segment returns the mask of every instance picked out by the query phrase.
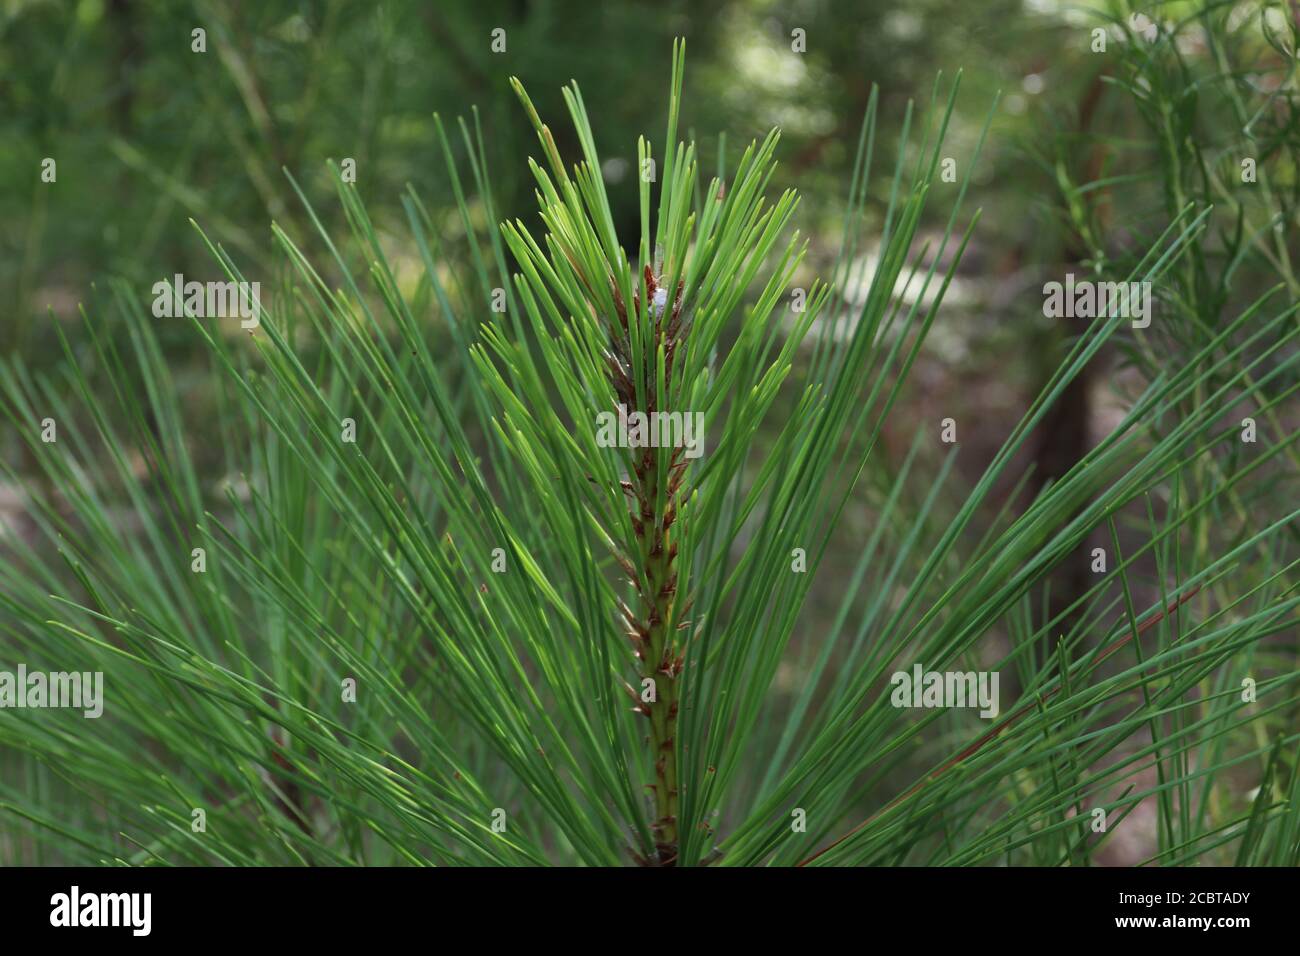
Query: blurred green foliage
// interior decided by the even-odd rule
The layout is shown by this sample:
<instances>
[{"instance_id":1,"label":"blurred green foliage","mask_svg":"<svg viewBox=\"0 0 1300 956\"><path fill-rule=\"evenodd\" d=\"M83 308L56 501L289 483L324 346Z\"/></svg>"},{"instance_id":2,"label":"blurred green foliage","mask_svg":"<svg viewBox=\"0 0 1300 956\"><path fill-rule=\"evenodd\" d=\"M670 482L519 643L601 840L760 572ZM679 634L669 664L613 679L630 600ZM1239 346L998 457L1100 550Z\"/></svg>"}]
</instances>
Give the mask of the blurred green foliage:
<instances>
[{"instance_id":1,"label":"blurred green foliage","mask_svg":"<svg viewBox=\"0 0 1300 956\"><path fill-rule=\"evenodd\" d=\"M508 91L508 75L516 74L537 91L543 114L561 115L558 89L571 77L582 83L592 114L601 117L599 144L613 188L611 197L621 229L635 223L635 136L664 126L663 91L672 36L687 36L695 69L688 82L686 123L709 151L723 145L714 132L729 129L728 151L778 125L783 129L781 176L798 184L811 206L833 211L845 195L858 129L872 82L882 87L882 115L896 120L910 96L925 101L938 68L974 67L972 103L985 102L1003 78L988 69L994 54L1008 55L1027 23L1014 24L1019 0L972 5L924 2L662 0L611 4L569 0L488 0L474 4L397 0L383 3L118 0L8 0L0 6L0 250L0 289L7 306L0 347L30 346L37 357L50 343L46 309L68 318L95 279L121 275L138 284L210 263L187 219L203 223L236 255L252 261L267 256L270 219L299 236L306 232L282 168L295 174L313 200L329 194L326 159L355 158L359 186L383 224L401 217L397 195L408 181L434 201L452 198L432 114L453 121L476 106L490 151L490 173L503 216L531 208L528 130ZM45 157L57 162L57 189L39 179ZM556 129L563 155L577 155L567 128ZM192 30L205 29L206 53L193 52ZM493 52L493 30L504 29L505 51ZM803 30L806 53L793 53L795 30Z\"/></svg>"}]
</instances>

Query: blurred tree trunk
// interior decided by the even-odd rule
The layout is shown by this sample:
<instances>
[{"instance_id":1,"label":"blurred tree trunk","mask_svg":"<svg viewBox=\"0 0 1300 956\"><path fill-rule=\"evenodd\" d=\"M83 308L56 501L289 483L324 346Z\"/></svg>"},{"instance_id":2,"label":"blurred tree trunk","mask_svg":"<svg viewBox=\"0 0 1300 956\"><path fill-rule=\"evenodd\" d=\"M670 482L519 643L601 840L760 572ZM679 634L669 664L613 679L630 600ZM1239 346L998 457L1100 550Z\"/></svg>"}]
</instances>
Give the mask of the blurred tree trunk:
<instances>
[{"instance_id":1,"label":"blurred tree trunk","mask_svg":"<svg viewBox=\"0 0 1300 956\"><path fill-rule=\"evenodd\" d=\"M114 119L120 135L130 138L134 100L134 65L141 54L137 31L134 6L131 0L111 0L108 13L115 38L115 76L110 79L110 84L118 84L119 92L114 101L113 110Z\"/></svg>"},{"instance_id":2,"label":"blurred tree trunk","mask_svg":"<svg viewBox=\"0 0 1300 956\"><path fill-rule=\"evenodd\" d=\"M1090 449L1089 425L1092 415L1091 389L1095 362L1083 366L1044 417L1034 452L1034 475L1030 488L1036 496L1045 486L1062 478ZM1091 574L1091 549L1085 545L1068 554L1048 578L1049 596L1046 622L1061 618L1046 636L1039 654L1055 655L1057 640L1078 622L1078 610L1064 617L1067 610L1089 590ZM1105 87L1103 69L1092 78L1080 102L1077 134L1081 142L1086 140ZM1097 227L1098 240L1104 240L1110 218L1109 198L1106 189L1089 191L1083 199ZM1064 259L1064 269L1084 276L1084 265L1094 252L1077 232L1068 234ZM1056 338L1057 348L1050 364L1055 370L1071 343L1085 332L1091 320L1070 316ZM1101 177L1107 146L1100 140L1086 153L1084 181L1089 183Z\"/></svg>"}]
</instances>

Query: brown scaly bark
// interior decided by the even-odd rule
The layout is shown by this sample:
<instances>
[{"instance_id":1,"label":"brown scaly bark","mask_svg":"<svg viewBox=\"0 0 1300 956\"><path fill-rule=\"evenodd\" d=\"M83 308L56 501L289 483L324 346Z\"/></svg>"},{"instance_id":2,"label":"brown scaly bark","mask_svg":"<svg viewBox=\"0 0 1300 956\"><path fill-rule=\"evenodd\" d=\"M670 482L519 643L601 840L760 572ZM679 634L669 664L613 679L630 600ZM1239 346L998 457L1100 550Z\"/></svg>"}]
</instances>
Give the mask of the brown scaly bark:
<instances>
[{"instance_id":1,"label":"brown scaly bark","mask_svg":"<svg viewBox=\"0 0 1300 956\"><path fill-rule=\"evenodd\" d=\"M678 603L677 557L680 528L675 527L684 491L682 487L686 464L682 448L648 447L634 451L634 468L624 485L638 553L617 556L636 594L635 607L622 606L622 615L637 663L640 678L654 680L654 700L643 702L641 690L628 686L636 711L649 719L648 740L655 768L655 782L649 786L654 795L655 819L651 826L656 848L654 859L640 859L644 865L671 866L677 862L679 785L676 744L679 703L678 686L685 659L676 634L690 623L679 620L687 609ZM638 410L650 415L661 408L654 375L648 375L641 385L647 408L638 408L635 375L641 374L631 363L627 311L616 286L613 294L620 326L611 328L611 348L605 358L616 395L629 414ZM682 338L682 285L680 281L670 310L650 266L644 268L650 315L654 322L654 356L661 345L665 355L665 389L670 390L675 354ZM633 295L632 314L640 314L639 295ZM660 475L661 456L666 456L664 476Z\"/></svg>"}]
</instances>

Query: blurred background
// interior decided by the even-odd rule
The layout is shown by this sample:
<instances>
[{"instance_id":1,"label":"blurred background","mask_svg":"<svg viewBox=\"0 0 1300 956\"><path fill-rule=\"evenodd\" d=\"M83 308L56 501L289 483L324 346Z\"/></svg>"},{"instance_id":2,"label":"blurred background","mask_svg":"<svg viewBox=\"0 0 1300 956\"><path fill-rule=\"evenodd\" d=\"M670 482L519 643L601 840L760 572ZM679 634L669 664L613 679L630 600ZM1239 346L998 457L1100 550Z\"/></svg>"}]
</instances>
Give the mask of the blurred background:
<instances>
[{"instance_id":1,"label":"blurred background","mask_svg":"<svg viewBox=\"0 0 1300 956\"><path fill-rule=\"evenodd\" d=\"M960 230L978 206L982 219L884 440L877 474L863 481L861 506L846 512L814 594L810 627L838 610L837 567L849 574L871 525L872 503L918 432L951 414L961 417L959 479L973 484L1058 363L1079 328L1043 317L1041 286L1067 272L1119 276L1189 201L1219 201L1203 256L1162 293L1162 306L1210 328L1278 280L1295 295L1297 100L1294 91L1295 3L1066 4L1051 0L654 0L479 0L473 3L96 0L0 0L0 351L38 369L63 359L59 337L85 309L111 323L105 280L123 278L145 303L154 282L177 273L207 274L214 263L191 218L244 265L271 262L273 221L312 255L322 251L286 171L298 182L333 236L346 235L327 160L355 159L358 186L393 261L420 271L399 198L410 183L440 220L450 269L464 244L451 169L476 193L457 118L483 134L497 216L528 217L533 206L526 158L539 150L507 78L520 77L568 158L578 151L559 90L575 78L586 100L619 228L634 249L637 224L636 142L643 133L662 151L673 37L688 39L683 128L700 141L705 173L775 125L782 129L777 189L793 185L804 195L796 224L813 242L802 285L828 273L838 253L858 136L873 85L879 89L880 131L866 216L881 217L909 102L915 135L925 124L937 77L963 76L945 153L956 161L957 183L935 182L925 233L940 236L967 172L972 176ZM1011 477L1020 503L1065 471L1117 421L1123 393L1153 371L1120 344L1072 385ZM201 406L207 370L184 323L159 330L179 387ZM1085 586L1087 553L1080 565L1058 569L1047 605L1065 608ZM1268 172L1268 189L1226 197L1245 156ZM1241 223L1277 234L1267 249L1213 237ZM21 528L22 496L0 485L0 524ZM1107 847L1111 862L1134 862L1150 849L1117 839ZM470 197L471 222L485 236L494 225L480 201ZM19 443L0 434L0 452L21 472ZM990 133L976 162L975 145L992 109ZM41 178L46 159L56 161L54 182ZM211 436L192 434L197 454ZM869 276L872 248L860 249Z\"/></svg>"},{"instance_id":2,"label":"blurred background","mask_svg":"<svg viewBox=\"0 0 1300 956\"><path fill-rule=\"evenodd\" d=\"M969 152L996 89L1004 90L996 146L979 173L980 202L998 211L982 240L994 258L1013 253L1033 235L1031 192L1014 162L1016 137L1035 128L1035 104L1046 95L1067 111L1089 78L1061 59L1074 46L1086 52L1086 33L1052 3L848 2L555 2L149 2L145 0L4 0L0 25L0 221L0 282L6 293L5 348L48 345L47 309L66 317L94 279L111 273L141 282L208 259L187 219L193 217L237 255L253 260L267 254L271 220L298 233L304 217L282 169L302 182L313 202L328 194L325 160L354 157L362 193L380 223L400 224L399 193L408 181L433 203L452 196L432 114L453 122L476 106L493 161L489 173L502 211L532 206L525 159L536 144L507 80L519 75L568 154L575 145L559 89L576 78L593 117L613 201L626 229L635 226L636 190L617 188L634 166L637 135L663 136L672 37L689 40L685 122L708 157L716 154L722 132L733 154L775 125L783 129L782 175L805 194L804 231L839 236L832 216L845 199L860 125L873 83L880 86L883 128L896 136L908 100L928 101L938 72L966 71L953 148ZM57 160L58 189L47 189L38 174L45 157ZM193 52L193 29L205 29L206 53ZM891 142L882 142L877 169L889 170ZM795 30L803 31L804 52L792 56ZM493 30L503 30L504 51L493 52Z\"/></svg>"},{"instance_id":3,"label":"blurred background","mask_svg":"<svg viewBox=\"0 0 1300 956\"><path fill-rule=\"evenodd\" d=\"M873 84L879 88L881 114L870 193L877 219L886 202L905 112L915 100L914 139L942 72L942 96L959 69L963 87L948 135L959 181L966 175L980 129L1002 91L967 204L984 208L984 218L916 374L918 407L901 416L890 447L906 448L919 415L936 421L956 407L981 407L981 416L960 437L994 450L1058 357L1059 324L1043 320L1032 288L1040 267L1064 261L1071 236L1055 226L1063 206L1050 162L1070 141L1102 65L1089 51L1089 27L1106 21L1054 0L987 0L978 4L931 0L764 0L589 3L582 0L488 0L479 3L153 2L146 0L3 0L0 30L0 231L0 352L18 352L36 366L59 359L59 325L76 320L79 303L111 323L95 296L107 277L122 277L143 297L160 277L211 270L212 260L190 218L243 263L269 262L273 220L312 254L321 251L285 171L298 181L334 236L345 232L326 160L356 159L358 187L395 261L417 263L399 199L408 182L443 221L448 258L464 249L449 169L456 165L475 194L456 118L482 128L498 216L529 216L534 206L526 159L537 143L507 79L520 76L567 157L577 154L560 87L576 78L587 102L619 226L635 249L637 136L660 142L665 124L672 37L688 38L684 128L699 140L706 174L720 153L733 167L745 145L774 126L782 128L777 189L794 185L804 197L796 225L814 240L803 285L828 272L838 250L861 124ZM194 339L179 321L159 330L181 382ZM952 201L931 202L929 231L941 231ZM491 224L471 194L471 215L484 234ZM41 181L44 159L56 160L57 182ZM435 111L448 125L447 154L435 127ZM194 29L203 29L205 52L195 52ZM958 184L936 186L955 197Z\"/></svg>"}]
</instances>

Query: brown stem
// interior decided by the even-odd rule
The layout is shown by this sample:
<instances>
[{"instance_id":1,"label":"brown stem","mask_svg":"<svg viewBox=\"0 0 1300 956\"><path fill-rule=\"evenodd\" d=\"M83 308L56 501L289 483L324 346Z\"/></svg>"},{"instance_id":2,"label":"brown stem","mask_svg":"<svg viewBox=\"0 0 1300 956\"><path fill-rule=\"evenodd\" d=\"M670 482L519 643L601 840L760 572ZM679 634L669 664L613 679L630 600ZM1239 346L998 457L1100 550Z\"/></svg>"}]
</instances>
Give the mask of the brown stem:
<instances>
[{"instance_id":1,"label":"brown stem","mask_svg":"<svg viewBox=\"0 0 1300 956\"><path fill-rule=\"evenodd\" d=\"M657 453L642 460L643 467L637 475L638 494L632 506L641 518L639 535L640 557L646 585L639 598L639 625L646 636L642 644L640 666L641 678L654 680L654 700L641 703L651 722L650 742L655 771L654 795L656 819L652 826L659 866L674 865L678 847L677 815L679 791L676 745L678 714L678 678L682 665L675 639L674 606L677 590L676 551L665 515L673 509L673 498L666 497L663 514L656 513L658 466Z\"/></svg>"},{"instance_id":2,"label":"brown stem","mask_svg":"<svg viewBox=\"0 0 1300 956\"><path fill-rule=\"evenodd\" d=\"M649 447L635 453L633 473L623 484L638 551L620 563L636 593L635 608L622 607L622 613L635 648L642 685L635 710L649 719L651 756L655 772L654 792L655 816L651 828L655 844L655 859L643 861L658 866L675 866L678 854L678 822L679 784L676 739L678 720L678 680L684 663L677 637L680 612L676 563L680 495L684 498L682 468L673 449ZM643 373L626 367L620 357L629 353L620 335L629 325L616 289L616 307L620 328L610 324L612 352L608 357L611 382L621 402L634 406L636 390L631 376ZM681 324L681 286L668 314L656 320L656 343L663 343L670 370ZM644 390L648 414L665 402L652 379ZM645 278L648 294L653 297L656 279L647 266ZM646 679L653 681L653 700L641 699ZM664 486L660 487L660 456L664 456ZM633 312L640 309L639 297L633 296Z\"/></svg>"}]
</instances>

